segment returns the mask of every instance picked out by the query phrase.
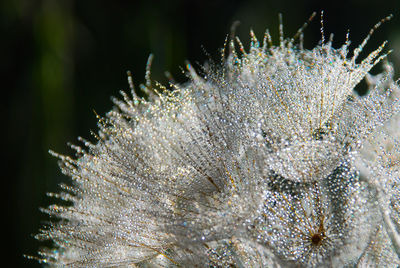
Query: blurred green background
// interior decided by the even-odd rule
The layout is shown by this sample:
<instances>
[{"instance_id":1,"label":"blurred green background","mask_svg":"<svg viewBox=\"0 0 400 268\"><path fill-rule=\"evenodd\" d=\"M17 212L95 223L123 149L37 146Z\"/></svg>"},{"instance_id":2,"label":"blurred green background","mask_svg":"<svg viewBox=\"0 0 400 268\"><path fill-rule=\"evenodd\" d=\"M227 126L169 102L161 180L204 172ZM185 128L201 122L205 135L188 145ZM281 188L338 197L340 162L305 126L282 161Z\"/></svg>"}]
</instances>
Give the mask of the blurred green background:
<instances>
[{"instance_id":1,"label":"blurred green background","mask_svg":"<svg viewBox=\"0 0 400 268\"><path fill-rule=\"evenodd\" d=\"M219 59L219 51L234 21L238 19L241 23L236 32L247 45L249 29L253 28L261 40L267 26L271 31L273 36L278 41L278 12L283 14L284 30L287 36L293 36L298 28L306 21L313 11L325 11L325 34L335 33L334 45L342 45L349 28L353 48L360 43L374 24L387 15L394 14L394 18L379 29L364 50L369 52L385 40L389 40L388 49L395 49L389 58L395 65L399 77L400 63L400 0L369 1L365 0L333 1L324 5L321 0L297 1L279 0L271 1L209 0L132 1L56 0L5 0L0 3L1 36L0 49L0 59L2 94L5 98L5 105L1 105L2 113L5 117L3 145L3 170L2 175L4 204L3 231L6 261L10 261L10 267L39 267L38 263L22 258L23 254L34 254L40 245L32 236L48 218L37 209L49 205L52 201L45 193L58 191L58 184L69 180L59 172L56 160L47 153L49 149L65 154L73 154L66 143L77 143L76 137L81 136L90 139L90 130L96 130L96 120L93 109L102 116L112 107L110 96L119 96L118 90L128 89L126 71L131 69L136 85L144 81L145 65L150 52L155 55L152 68L152 79L165 83L164 71L170 71L177 82L185 82L181 69L186 59L195 65L203 63L210 57L215 60ZM305 31L305 47L312 48L321 39L319 15ZM374 71L380 71L379 65Z\"/></svg>"}]
</instances>

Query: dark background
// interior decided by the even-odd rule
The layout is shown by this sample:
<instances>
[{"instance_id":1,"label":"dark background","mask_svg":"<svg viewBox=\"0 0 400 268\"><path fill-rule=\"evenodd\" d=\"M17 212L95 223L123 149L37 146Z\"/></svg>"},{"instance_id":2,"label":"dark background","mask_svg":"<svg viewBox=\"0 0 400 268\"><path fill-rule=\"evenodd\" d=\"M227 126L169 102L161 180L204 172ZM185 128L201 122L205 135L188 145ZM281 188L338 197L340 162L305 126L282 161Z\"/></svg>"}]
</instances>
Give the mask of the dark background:
<instances>
[{"instance_id":1,"label":"dark background","mask_svg":"<svg viewBox=\"0 0 400 268\"><path fill-rule=\"evenodd\" d=\"M34 255L40 245L32 236L48 218L37 209L49 205L52 201L45 193L58 191L58 183L69 180L59 172L56 160L47 153L49 149L64 154L72 154L67 142L77 143L76 137L80 136L91 139L90 130L97 130L93 109L102 116L112 107L110 96L119 96L118 90L128 89L126 71L131 69L136 85L144 82L145 65L150 52L155 55L152 68L152 79L165 83L164 71L170 71L177 81L185 82L181 69L187 59L192 63L204 63L209 56L218 62L219 52L234 20L241 21L237 33L247 46L251 27L261 40L265 29L269 28L276 43L278 39L278 13L282 12L285 34L291 37L313 12L325 11L325 34L335 33L334 45L342 45L349 28L353 48L360 43L374 24L387 15L394 14L394 18L379 29L365 48L365 52L370 52L385 40L389 40L388 50L395 49L389 58L396 65L398 78L400 67L400 0L369 1L365 0L332 1L328 4L321 4L322 0L296 1L281 0L267 1L235 1L219 0L209 1L191 0L148 1L42 0L7 0L0 3L0 65L2 96L5 100L1 106L2 131L6 136L2 139L2 185L4 204L2 245L6 248L4 261L10 261L10 267L38 267L38 263L22 258L23 254ZM319 14L305 31L305 44L308 49L314 47L321 38ZM374 71L380 71L380 65Z\"/></svg>"}]
</instances>

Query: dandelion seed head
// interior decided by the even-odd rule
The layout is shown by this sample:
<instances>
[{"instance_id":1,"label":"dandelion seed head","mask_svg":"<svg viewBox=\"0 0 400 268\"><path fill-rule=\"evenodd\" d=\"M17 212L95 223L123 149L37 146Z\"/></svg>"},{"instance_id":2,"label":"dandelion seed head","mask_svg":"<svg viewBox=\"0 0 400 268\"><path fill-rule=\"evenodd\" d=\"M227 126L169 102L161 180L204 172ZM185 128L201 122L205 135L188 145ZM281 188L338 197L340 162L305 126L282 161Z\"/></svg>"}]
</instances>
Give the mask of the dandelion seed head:
<instances>
[{"instance_id":1,"label":"dandelion seed head","mask_svg":"<svg viewBox=\"0 0 400 268\"><path fill-rule=\"evenodd\" d=\"M91 143L82 139L86 149L76 146L77 158L58 155L62 171L73 179L72 186L63 186L63 192L55 196L70 202L71 206L52 205L44 211L60 220L42 229L37 238L54 241L56 250L42 250L40 260L58 266L108 267L122 266L165 267L187 266L212 267L289 267L296 265L303 267L339 267L355 265L399 265L400 241L396 242L399 223L399 127L398 110L399 85L393 80L393 68L385 61L383 73L374 76L369 74L370 69L386 57L384 43L362 60L357 57L378 23L359 47L350 52L348 40L338 49L323 37L321 43L311 50L303 48L301 39L303 27L291 38L285 39L281 25L279 44L274 46L268 30L260 43L252 31L250 49L245 49L239 39L227 41L221 65L208 63L199 72L187 63L188 83L173 84L171 92L150 80L151 56L146 71L146 85L142 86L147 98L137 98L130 73L128 77L133 96L121 92L123 100L113 99L116 107L103 118L99 117L99 132L95 135L98 141ZM358 96L353 89L362 79L366 79L369 89L367 96Z\"/></svg>"}]
</instances>

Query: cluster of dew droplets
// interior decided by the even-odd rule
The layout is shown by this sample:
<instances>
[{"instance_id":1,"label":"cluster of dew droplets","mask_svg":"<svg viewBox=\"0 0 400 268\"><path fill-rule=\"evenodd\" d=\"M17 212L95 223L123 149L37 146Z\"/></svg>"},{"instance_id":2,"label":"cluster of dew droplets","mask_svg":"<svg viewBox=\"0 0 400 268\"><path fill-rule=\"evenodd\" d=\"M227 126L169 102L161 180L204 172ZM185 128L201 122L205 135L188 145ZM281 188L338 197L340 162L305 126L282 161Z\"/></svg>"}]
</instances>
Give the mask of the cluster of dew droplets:
<instances>
[{"instance_id":1,"label":"cluster of dew droplets","mask_svg":"<svg viewBox=\"0 0 400 268\"><path fill-rule=\"evenodd\" d=\"M250 123L245 126L259 135L267 152L259 157L264 159L265 171L263 175L264 183L270 186L266 191L264 207L260 210L260 214L250 228L259 242L286 260L300 261L305 265L321 265L329 259L332 263L341 264L354 260L355 256L360 255L370 240L370 234L375 231L374 226L381 224L378 209L368 202L371 197L368 183L358 181L358 172L354 167L354 155L367 137L396 111L394 102L387 101L387 94L375 91L361 101L354 91L354 87L365 77L369 70L387 55L379 55L386 42L360 63L356 63L356 59L375 29L388 17L377 24L358 48L351 59L347 59L349 41L339 50L332 49L331 42L323 43L310 51L296 48L291 41L284 40L281 27L280 47L259 48L257 40L252 32L252 46L248 54L238 40L243 56L239 56L232 49L228 70L233 76L225 75L222 85L226 85L219 92L223 91L231 103L243 105L233 107L241 121ZM321 211L309 214L306 210L315 210L317 206ZM250 122L257 122L257 126L252 126ZM268 32L265 39L270 40ZM341 252L352 252L346 255Z\"/></svg>"}]
</instances>

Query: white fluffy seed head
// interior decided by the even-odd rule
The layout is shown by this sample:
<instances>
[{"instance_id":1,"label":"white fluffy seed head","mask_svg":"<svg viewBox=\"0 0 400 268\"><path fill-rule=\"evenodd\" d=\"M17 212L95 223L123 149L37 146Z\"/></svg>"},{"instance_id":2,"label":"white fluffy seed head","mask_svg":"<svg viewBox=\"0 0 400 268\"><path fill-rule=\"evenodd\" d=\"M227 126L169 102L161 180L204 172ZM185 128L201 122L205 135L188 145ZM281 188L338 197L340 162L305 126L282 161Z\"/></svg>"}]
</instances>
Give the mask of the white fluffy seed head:
<instances>
[{"instance_id":1,"label":"white fluffy seed head","mask_svg":"<svg viewBox=\"0 0 400 268\"><path fill-rule=\"evenodd\" d=\"M281 36L279 46L268 45L271 36L267 33L261 46L252 32L252 43L248 52L238 42L239 53L233 40L228 44L230 51L220 66L205 67L201 76L188 64L189 83L173 86L174 90L162 94L152 88L148 71L146 89L148 100L123 94L124 101L115 100L117 108L100 120L97 144L85 142L88 152L76 146L79 154L76 160L60 155L62 171L73 179L73 186L65 186L61 198L71 202L71 206L52 206L44 211L61 219L43 229L37 238L54 240L57 249L40 252L42 261L59 266L106 267L124 266L165 267L185 266L284 267L296 265L308 267L359 265L399 265L395 229L386 233L388 226L400 226L397 200L399 177L398 117L389 118L398 112L399 85L393 81L393 70L387 62L381 75L374 76L367 74L386 54L381 54L384 44L361 61L357 57L365 42L353 52L354 56L349 58L349 41L337 49L325 41L311 50L304 49L301 43ZM354 92L355 86L365 77L369 87L368 95L361 97Z\"/></svg>"}]
</instances>

